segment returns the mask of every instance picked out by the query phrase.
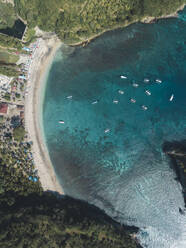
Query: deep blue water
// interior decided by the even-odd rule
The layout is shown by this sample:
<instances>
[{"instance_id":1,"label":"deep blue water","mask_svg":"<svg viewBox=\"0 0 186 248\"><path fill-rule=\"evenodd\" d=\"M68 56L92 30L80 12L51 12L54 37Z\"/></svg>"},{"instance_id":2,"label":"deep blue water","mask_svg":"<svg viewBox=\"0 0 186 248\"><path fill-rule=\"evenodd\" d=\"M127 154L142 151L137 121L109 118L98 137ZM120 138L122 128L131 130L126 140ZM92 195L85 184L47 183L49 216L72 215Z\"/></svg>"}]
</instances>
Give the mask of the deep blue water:
<instances>
[{"instance_id":1,"label":"deep blue water","mask_svg":"<svg viewBox=\"0 0 186 248\"><path fill-rule=\"evenodd\" d=\"M106 33L84 48L70 48L63 46L57 53L48 77L43 108L43 126L49 153L57 175L66 194L94 203L120 222L131 225L135 225L141 228L139 235L143 247L164 248L186 248L186 216L179 214L179 207L184 208L184 203L180 184L174 179L175 175L170 166L170 160L162 153L162 145L165 141L169 141L186 139L186 35L185 10L179 17L161 20L153 24L144 24L138 23L123 29ZM145 95L145 90L151 91L151 96ZM156 83L155 79L162 79L162 84ZM174 99L170 103L169 98L174 93ZM146 111L142 110L142 105L149 107ZM136 103L131 103L130 98L135 98ZM121 79L120 75L125 75L128 79ZM133 87L133 83L139 84L138 88ZM122 90L125 94L119 94L117 90ZM63 120L65 124L58 124L59 120ZM149 79L149 83L144 82L145 77ZM119 104L114 104L112 100L117 100ZM94 101L98 101L97 104L90 104ZM104 133L107 128L110 132ZM67 96L73 96L69 100Z\"/></svg>"}]
</instances>

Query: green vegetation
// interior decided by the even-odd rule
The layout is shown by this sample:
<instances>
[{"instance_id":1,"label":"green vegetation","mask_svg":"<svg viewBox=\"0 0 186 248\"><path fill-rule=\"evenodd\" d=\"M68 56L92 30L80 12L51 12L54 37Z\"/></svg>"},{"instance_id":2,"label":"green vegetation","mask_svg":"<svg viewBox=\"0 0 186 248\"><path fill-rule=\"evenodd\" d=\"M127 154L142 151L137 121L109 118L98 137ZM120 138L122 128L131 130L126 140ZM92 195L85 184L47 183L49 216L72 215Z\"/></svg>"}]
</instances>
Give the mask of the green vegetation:
<instances>
[{"instance_id":1,"label":"green vegetation","mask_svg":"<svg viewBox=\"0 0 186 248\"><path fill-rule=\"evenodd\" d=\"M152 16L157 17L159 16L171 14L175 12L181 5L186 4L186 0L151 0L143 0L144 4L144 15L147 16Z\"/></svg>"},{"instance_id":2,"label":"green vegetation","mask_svg":"<svg viewBox=\"0 0 186 248\"><path fill-rule=\"evenodd\" d=\"M20 91L23 92L25 87L23 83L21 84L20 85Z\"/></svg>"},{"instance_id":3,"label":"green vegetation","mask_svg":"<svg viewBox=\"0 0 186 248\"><path fill-rule=\"evenodd\" d=\"M35 248L83 248L136 248L137 244L131 238L129 234L123 226L116 227L114 222L100 210L85 203L66 197L63 199L58 199L48 193L40 195L34 194L28 197L22 197L11 207L6 207L5 211L0 211L0 247L6 248L11 247L17 247L22 248L26 247Z\"/></svg>"},{"instance_id":4,"label":"green vegetation","mask_svg":"<svg viewBox=\"0 0 186 248\"><path fill-rule=\"evenodd\" d=\"M16 19L16 15L13 5L9 3L4 3L0 0L0 29L4 29L8 27L12 27L13 26Z\"/></svg>"},{"instance_id":5,"label":"green vegetation","mask_svg":"<svg viewBox=\"0 0 186 248\"><path fill-rule=\"evenodd\" d=\"M3 34L0 34L0 47L12 48L20 50L20 48L21 50L23 46L21 41L13 37L8 36Z\"/></svg>"},{"instance_id":6,"label":"green vegetation","mask_svg":"<svg viewBox=\"0 0 186 248\"><path fill-rule=\"evenodd\" d=\"M30 43L34 41L35 37L35 32L34 28L28 28L25 33L24 42L25 43Z\"/></svg>"},{"instance_id":7,"label":"green vegetation","mask_svg":"<svg viewBox=\"0 0 186 248\"><path fill-rule=\"evenodd\" d=\"M169 14L173 12L186 2L186 0L109 0L111 1L103 0L52 0L54 1L47 0L43 1L37 0L14 0L15 8L10 4L4 3L0 0L0 28L12 27L16 19L16 14L19 14L28 24L28 28L25 39L26 45L30 44L35 38L34 26L39 26L42 30L56 32L60 39L68 44L82 42L107 30L125 26L136 21L140 21L145 17L150 16L157 17ZM10 48L14 48L19 50L23 47L21 41L13 37L0 34L0 46Z\"/></svg>"},{"instance_id":8,"label":"green vegetation","mask_svg":"<svg viewBox=\"0 0 186 248\"><path fill-rule=\"evenodd\" d=\"M20 99L21 95L18 93L16 93L15 96L17 99Z\"/></svg>"},{"instance_id":9,"label":"green vegetation","mask_svg":"<svg viewBox=\"0 0 186 248\"><path fill-rule=\"evenodd\" d=\"M34 169L33 160L31 159L31 155L30 151L31 147L29 143L21 141L15 141L13 138L13 131L15 130L14 126L20 126L20 118L14 117L10 119L4 119L4 123L0 123L0 211L2 208L2 206L10 206L14 204L19 197L26 196L30 194L40 194L42 191L42 189L39 182L34 182L28 179L29 176L34 176ZM25 131L21 127L21 136ZM6 121L6 125L4 124ZM19 130L20 128L16 129ZM19 131L18 134L19 137Z\"/></svg>"},{"instance_id":10,"label":"green vegetation","mask_svg":"<svg viewBox=\"0 0 186 248\"><path fill-rule=\"evenodd\" d=\"M98 209L84 202L78 201L67 197L61 198L49 192L43 192L39 181L34 182L32 179L37 175L34 166L30 149L30 144L24 141L25 131L23 126L14 118L14 122L8 124L7 117L5 126L1 119L0 128L0 236L0 247L6 248L13 247L23 248L27 247L32 248L86 248L134 248L139 247L129 234L132 232L115 222ZM15 4L15 10L28 24L28 29L25 38L26 45L30 43L35 37L34 27L39 26L42 30L56 32L60 39L64 41L68 44L84 41L107 30L125 26L136 21L140 21L145 17L150 16L157 17L169 14L173 12L186 1L185 0L93 0L14 0ZM10 76L14 76L18 75L17 67L13 64L17 62L18 57L0 49L0 74L4 74ZM0 0L0 28L12 27L15 21L16 16L12 6L3 4ZM10 51L21 50L23 45L21 41L15 38L0 34L0 47L5 47ZM4 97L10 101L10 97L7 93ZM20 98L17 93L16 97Z\"/></svg>"},{"instance_id":11,"label":"green vegetation","mask_svg":"<svg viewBox=\"0 0 186 248\"><path fill-rule=\"evenodd\" d=\"M47 0L43 1L37 0L14 0L15 8L10 4L4 3L0 0L0 28L12 27L16 19L16 14L19 14L28 24L28 29L25 38L25 45L29 45L35 38L34 26L39 26L42 30L55 32L61 40L68 44L72 44L85 41L107 30L110 30L118 27L122 27L134 22L142 20L144 17L151 16L157 17L169 14L173 12L179 7L186 2L186 0L109 0L111 1L103 0L52 0L54 1ZM0 47L12 48L20 50L23 45L21 41L15 38L6 35L0 34Z\"/></svg>"},{"instance_id":12,"label":"green vegetation","mask_svg":"<svg viewBox=\"0 0 186 248\"><path fill-rule=\"evenodd\" d=\"M51 192L43 192L39 180L33 181L32 178L38 178L32 158L31 149L31 144L22 139L24 132L24 128L20 125L21 121L18 115L11 118L6 118L4 123L0 123L0 247L5 248L62 248L135 248L139 247L134 239L131 238L130 234L137 231L137 228L129 229L115 222L99 209L84 202L67 197L62 197ZM19 137L18 141L14 141L15 134Z\"/></svg>"},{"instance_id":13,"label":"green vegetation","mask_svg":"<svg viewBox=\"0 0 186 248\"><path fill-rule=\"evenodd\" d=\"M17 67L15 65L5 64L1 64L0 62L0 74L2 74L10 77L14 77L18 75Z\"/></svg>"},{"instance_id":14,"label":"green vegetation","mask_svg":"<svg viewBox=\"0 0 186 248\"><path fill-rule=\"evenodd\" d=\"M0 62L3 62L7 64L10 63L10 64L14 64L18 61L19 57L20 56L7 52L7 48L6 50L4 49L0 49Z\"/></svg>"},{"instance_id":15,"label":"green vegetation","mask_svg":"<svg viewBox=\"0 0 186 248\"><path fill-rule=\"evenodd\" d=\"M15 0L15 7L16 11L22 18L28 22L28 27L32 28L38 25L42 30L46 31L50 31L55 29L56 22L59 12L59 7L64 4L59 0L52 0L54 1L47 0L43 1L37 0L26 0L20 1Z\"/></svg>"},{"instance_id":16,"label":"green vegetation","mask_svg":"<svg viewBox=\"0 0 186 248\"><path fill-rule=\"evenodd\" d=\"M12 76L17 76L18 74L18 68L15 63L18 61L19 57L19 56L9 52L4 49L0 49L0 74L6 75L11 77Z\"/></svg>"},{"instance_id":17,"label":"green vegetation","mask_svg":"<svg viewBox=\"0 0 186 248\"><path fill-rule=\"evenodd\" d=\"M14 142L11 135L11 130L2 124L0 128L5 130L3 139L1 134L0 151L0 247L6 248L13 247L23 248L27 247L34 248L113 248L138 248L136 241L129 236L132 232L137 231L137 229L129 231L128 229L115 222L100 210L86 203L66 197L62 198L50 192L43 192L40 183L28 179L35 174L30 154L30 144L26 142ZM11 125L18 123L15 117Z\"/></svg>"},{"instance_id":18,"label":"green vegetation","mask_svg":"<svg viewBox=\"0 0 186 248\"><path fill-rule=\"evenodd\" d=\"M14 128L13 132L13 136L15 140L21 142L23 139L25 135L25 131L23 126L19 125L21 126L19 126L15 128Z\"/></svg>"},{"instance_id":19,"label":"green vegetation","mask_svg":"<svg viewBox=\"0 0 186 248\"><path fill-rule=\"evenodd\" d=\"M179 7L186 2L186 0L109 0L111 1L105 0L52 0L54 1L47 0L43 1L37 0L15 0L15 8L17 12L22 18L28 22L28 26L32 28L38 26L45 31L52 31L56 32L60 39L68 43L80 42L88 39L93 36L100 34L100 33L113 28L125 26L133 22L142 20L144 17L151 16L157 17L169 14L175 11Z\"/></svg>"},{"instance_id":20,"label":"green vegetation","mask_svg":"<svg viewBox=\"0 0 186 248\"><path fill-rule=\"evenodd\" d=\"M8 101L10 101L11 97L10 93L6 92L4 96L2 97Z\"/></svg>"}]
</instances>

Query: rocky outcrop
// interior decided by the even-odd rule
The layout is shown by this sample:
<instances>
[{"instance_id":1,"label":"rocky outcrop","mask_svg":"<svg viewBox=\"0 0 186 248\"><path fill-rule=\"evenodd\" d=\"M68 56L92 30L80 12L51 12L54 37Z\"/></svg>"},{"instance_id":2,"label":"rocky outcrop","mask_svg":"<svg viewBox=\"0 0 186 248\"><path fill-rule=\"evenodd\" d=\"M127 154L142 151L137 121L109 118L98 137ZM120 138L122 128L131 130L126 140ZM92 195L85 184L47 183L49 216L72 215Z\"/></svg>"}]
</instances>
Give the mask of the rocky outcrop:
<instances>
[{"instance_id":1,"label":"rocky outcrop","mask_svg":"<svg viewBox=\"0 0 186 248\"><path fill-rule=\"evenodd\" d=\"M177 176L176 180L177 179L181 183L183 190L183 194L185 202L185 206L186 204L186 140L183 140L179 142L175 141L171 142L165 142L163 145L163 150L171 159L171 164ZM179 211L182 212L182 210Z\"/></svg>"}]
</instances>

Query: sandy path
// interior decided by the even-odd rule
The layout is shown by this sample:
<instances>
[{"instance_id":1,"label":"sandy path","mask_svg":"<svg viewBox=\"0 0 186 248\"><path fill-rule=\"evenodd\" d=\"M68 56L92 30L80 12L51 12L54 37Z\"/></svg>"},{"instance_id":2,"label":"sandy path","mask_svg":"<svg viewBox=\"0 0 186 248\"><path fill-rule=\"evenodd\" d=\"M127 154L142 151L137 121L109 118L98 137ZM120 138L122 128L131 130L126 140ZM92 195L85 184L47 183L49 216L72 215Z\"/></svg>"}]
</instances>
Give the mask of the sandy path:
<instances>
[{"instance_id":1,"label":"sandy path","mask_svg":"<svg viewBox=\"0 0 186 248\"><path fill-rule=\"evenodd\" d=\"M29 140L33 141L32 151L35 164L35 168L38 169L38 173L42 186L45 191L47 190L59 192L60 194L64 194L63 190L58 182L52 165L49 157L48 152L42 138L42 130L40 126L39 118L40 112L40 107L41 93L44 87L44 77L52 62L54 55L62 43L54 36L42 39L39 39L39 47L35 51L33 57L32 62L29 69L29 77L27 86L29 87L28 93L25 97L25 127L28 134Z\"/></svg>"}]
</instances>

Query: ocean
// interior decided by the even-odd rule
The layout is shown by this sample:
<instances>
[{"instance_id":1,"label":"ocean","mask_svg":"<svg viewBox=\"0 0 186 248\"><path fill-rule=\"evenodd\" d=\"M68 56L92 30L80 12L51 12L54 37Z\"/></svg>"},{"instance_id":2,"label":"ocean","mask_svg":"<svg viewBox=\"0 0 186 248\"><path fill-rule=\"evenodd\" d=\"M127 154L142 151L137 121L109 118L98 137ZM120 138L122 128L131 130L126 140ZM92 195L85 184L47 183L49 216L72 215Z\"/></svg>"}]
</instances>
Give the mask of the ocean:
<instances>
[{"instance_id":1,"label":"ocean","mask_svg":"<svg viewBox=\"0 0 186 248\"><path fill-rule=\"evenodd\" d=\"M186 138L186 9L179 14L179 18L162 19L152 24L137 23L124 28L105 33L85 47L68 47L63 45L56 54L47 79L43 107L43 125L46 144L57 176L66 194L76 198L85 200L99 207L118 221L122 223L139 227L138 237L142 246L150 248L186 248L186 215L180 214L179 208L184 209L184 201L181 187L171 166L169 158L162 152L162 145L167 141L180 141Z\"/></svg>"}]
</instances>

